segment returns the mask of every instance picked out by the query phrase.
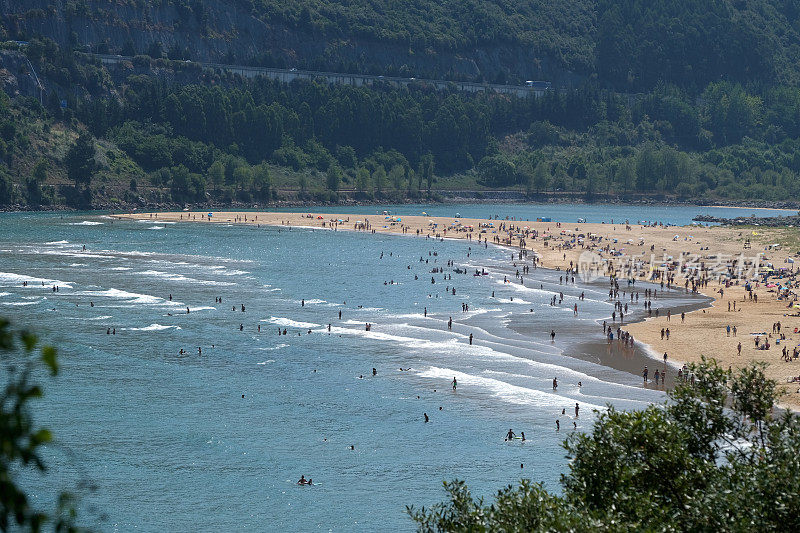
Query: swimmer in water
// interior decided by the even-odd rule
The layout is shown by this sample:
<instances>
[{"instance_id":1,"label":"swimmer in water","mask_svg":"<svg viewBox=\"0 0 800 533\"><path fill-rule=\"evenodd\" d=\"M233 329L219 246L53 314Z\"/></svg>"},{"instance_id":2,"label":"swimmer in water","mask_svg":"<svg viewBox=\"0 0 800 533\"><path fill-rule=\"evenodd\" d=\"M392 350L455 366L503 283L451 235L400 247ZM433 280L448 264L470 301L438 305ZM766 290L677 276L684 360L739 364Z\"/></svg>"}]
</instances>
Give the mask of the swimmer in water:
<instances>
[{"instance_id":1,"label":"swimmer in water","mask_svg":"<svg viewBox=\"0 0 800 533\"><path fill-rule=\"evenodd\" d=\"M513 440L513 439L516 435L513 432L511 428L510 428L506 436L506 440L508 441Z\"/></svg>"}]
</instances>

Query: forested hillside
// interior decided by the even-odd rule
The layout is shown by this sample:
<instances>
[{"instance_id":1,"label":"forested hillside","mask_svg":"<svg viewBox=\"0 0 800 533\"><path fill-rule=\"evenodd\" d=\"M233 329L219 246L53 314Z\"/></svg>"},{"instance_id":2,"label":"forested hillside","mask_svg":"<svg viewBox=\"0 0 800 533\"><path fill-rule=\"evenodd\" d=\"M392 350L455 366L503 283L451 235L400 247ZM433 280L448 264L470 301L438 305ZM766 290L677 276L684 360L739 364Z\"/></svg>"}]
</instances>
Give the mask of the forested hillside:
<instances>
[{"instance_id":1,"label":"forested hillside","mask_svg":"<svg viewBox=\"0 0 800 533\"><path fill-rule=\"evenodd\" d=\"M651 198L703 201L795 202L800 195L800 88L796 82L800 44L796 3L781 0L717 1L703 7L684 0L651 3L628 0L548 2L337 2L311 0L277 3L268 0L194 1L1 1L4 37L25 42L6 41L0 52L0 85L9 97L0 99L0 204L98 206L125 204L367 200L392 201L433 197L443 189L515 189L536 198L569 195L588 199ZM403 88L380 81L360 88L299 79L288 85L264 78L243 79L220 70L209 70L185 57L223 58L317 66L335 70L340 59L326 47L331 43L379 43L346 68L384 65L386 73L397 66L389 48L437 61L462 61L494 46L544 58L537 68L581 72L582 80L535 98L435 89L418 80ZM301 34L314 37L296 50L291 39L280 41L282 57L263 41ZM499 76L527 76L526 71L486 56ZM121 52L134 58L106 66L88 52Z\"/></svg>"},{"instance_id":2,"label":"forested hillside","mask_svg":"<svg viewBox=\"0 0 800 533\"><path fill-rule=\"evenodd\" d=\"M574 85L588 79L619 91L649 91L661 80L699 93L712 80L762 84L797 83L800 61L799 4L794 0L667 0L656 2L641 0L353 0L100 0L1 0L0 9L3 33L0 38L26 40L38 35L52 38L62 46L127 55L164 53L175 59L206 60L355 72L517 83L530 79L546 79L560 85Z\"/></svg>"}]
</instances>

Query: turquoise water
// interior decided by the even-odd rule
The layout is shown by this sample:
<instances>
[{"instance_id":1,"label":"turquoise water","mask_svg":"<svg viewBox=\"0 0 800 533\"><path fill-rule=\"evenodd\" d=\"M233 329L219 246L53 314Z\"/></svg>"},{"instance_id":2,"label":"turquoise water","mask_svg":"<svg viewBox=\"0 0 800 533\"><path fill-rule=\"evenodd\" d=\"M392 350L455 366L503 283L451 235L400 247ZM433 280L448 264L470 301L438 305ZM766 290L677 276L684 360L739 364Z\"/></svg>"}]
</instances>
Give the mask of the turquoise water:
<instances>
[{"instance_id":1,"label":"turquoise water","mask_svg":"<svg viewBox=\"0 0 800 533\"><path fill-rule=\"evenodd\" d=\"M48 385L36 415L54 430L58 443L48 448L49 477L25 479L40 506L51 507L54 492L88 480L96 490L82 490L81 513L90 526L113 531L400 531L413 529L404 505L429 505L442 499L441 481L466 478L475 494L486 496L524 476L556 489L567 462L560 444L570 432L590 429L593 409L612 403L620 408L636 408L664 398L662 391L643 388L639 376L596 364L585 342L603 338L598 324L612 312L605 284L561 284L558 271L537 270L518 284L509 251L464 242L322 230L120 221L100 215L0 214L0 314L35 330L60 349L63 373ZM525 432L527 441L504 442L508 428ZM549 306L553 293L564 292L563 305ZM583 291L579 318L573 318L572 305ZM313 487L297 486L301 474L314 479ZM688 302L682 294L653 304ZM579 419L571 417L576 401L582 406ZM556 343L549 342L550 329L558 331ZM474 269L487 269L487 276L473 276ZM454 375L460 384L454 393L450 385ZM474 209L492 213L491 205ZM562 384L553 392L553 377Z\"/></svg>"}]
</instances>

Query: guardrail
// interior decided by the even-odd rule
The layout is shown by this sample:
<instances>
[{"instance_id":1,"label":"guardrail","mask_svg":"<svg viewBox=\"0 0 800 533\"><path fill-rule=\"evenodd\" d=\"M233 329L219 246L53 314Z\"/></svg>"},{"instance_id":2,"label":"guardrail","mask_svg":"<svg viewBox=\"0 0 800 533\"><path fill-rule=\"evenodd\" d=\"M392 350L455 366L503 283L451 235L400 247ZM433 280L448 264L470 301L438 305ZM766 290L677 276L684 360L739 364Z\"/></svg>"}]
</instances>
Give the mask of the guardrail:
<instances>
[{"instance_id":1,"label":"guardrail","mask_svg":"<svg viewBox=\"0 0 800 533\"><path fill-rule=\"evenodd\" d=\"M381 83L397 86L407 86L413 84L417 84L435 87L437 90L452 89L467 92L492 92L504 94L512 94L519 97L542 96L551 89L545 86L522 86L443 80L437 80L362 74L336 73L332 72L274 68L224 64L220 63L186 61L187 64L196 64L208 69L221 70L249 78L262 76L288 83L296 79L302 79L313 80L323 78L329 83L357 86L356 87ZM105 64L114 64L134 59L129 56L91 54Z\"/></svg>"}]
</instances>

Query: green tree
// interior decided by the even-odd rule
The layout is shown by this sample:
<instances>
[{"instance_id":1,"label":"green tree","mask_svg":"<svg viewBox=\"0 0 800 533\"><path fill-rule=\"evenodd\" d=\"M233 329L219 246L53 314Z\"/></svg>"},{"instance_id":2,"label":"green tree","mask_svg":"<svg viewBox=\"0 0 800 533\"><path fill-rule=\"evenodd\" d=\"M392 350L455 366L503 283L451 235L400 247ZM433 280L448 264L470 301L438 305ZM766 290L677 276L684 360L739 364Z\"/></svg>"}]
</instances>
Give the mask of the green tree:
<instances>
[{"instance_id":1,"label":"green tree","mask_svg":"<svg viewBox=\"0 0 800 533\"><path fill-rule=\"evenodd\" d=\"M398 164L391 167L389 174L389 180L392 184L393 188L397 191L401 191L403 188L403 181L405 174L405 169L400 165Z\"/></svg>"},{"instance_id":2,"label":"green tree","mask_svg":"<svg viewBox=\"0 0 800 533\"><path fill-rule=\"evenodd\" d=\"M85 132L80 135L72 146L67 151L64 162L66 167L67 175L69 179L75 182L76 188L81 186L88 189L92 177L96 169L95 152L95 147L94 142L90 134Z\"/></svg>"},{"instance_id":3,"label":"green tree","mask_svg":"<svg viewBox=\"0 0 800 533\"><path fill-rule=\"evenodd\" d=\"M370 174L368 169L364 167L361 167L357 170L356 175L355 184L357 192L364 194L369 189L370 185Z\"/></svg>"},{"instance_id":4,"label":"green tree","mask_svg":"<svg viewBox=\"0 0 800 533\"><path fill-rule=\"evenodd\" d=\"M632 158L625 158L620 163L616 175L616 179L624 195L631 191L634 181L636 178L636 171L635 164Z\"/></svg>"},{"instance_id":5,"label":"green tree","mask_svg":"<svg viewBox=\"0 0 800 533\"><path fill-rule=\"evenodd\" d=\"M381 196L383 192L384 185L386 182L387 177L386 172L383 165L378 165L372 175L372 178L375 188L377 196Z\"/></svg>"},{"instance_id":6,"label":"green tree","mask_svg":"<svg viewBox=\"0 0 800 533\"><path fill-rule=\"evenodd\" d=\"M774 408L779 396L775 382L766 378L763 363L755 363L734 373L704 359L700 364L689 366L692 377L677 384L665 405L651 405L640 411L622 412L611 407L599 414L591 432L571 434L564 444L571 460L568 473L562 477L563 492L557 496L527 481L499 492L492 506L473 499L463 482L445 483L450 500L421 510L407 509L421 531L753 531L793 531L800 528L800 461L796 452L800 444L800 417L790 412L775 413Z\"/></svg>"},{"instance_id":7,"label":"green tree","mask_svg":"<svg viewBox=\"0 0 800 533\"><path fill-rule=\"evenodd\" d=\"M516 168L514 164L505 157L500 154L495 156L488 156L483 158L478 165L478 171L483 184L490 187L503 187L513 185L516 179Z\"/></svg>"},{"instance_id":8,"label":"green tree","mask_svg":"<svg viewBox=\"0 0 800 533\"><path fill-rule=\"evenodd\" d=\"M532 185L537 193L547 189L550 178L550 173L549 166L550 165L543 161L537 164L532 175Z\"/></svg>"},{"instance_id":9,"label":"green tree","mask_svg":"<svg viewBox=\"0 0 800 533\"><path fill-rule=\"evenodd\" d=\"M252 168L252 191L255 197L261 200L267 200L271 197L272 179L269 169L266 163L262 163Z\"/></svg>"},{"instance_id":10,"label":"green tree","mask_svg":"<svg viewBox=\"0 0 800 533\"><path fill-rule=\"evenodd\" d=\"M421 158L420 167L421 165L420 179L424 179L426 182L428 195L430 193L434 179L434 156L430 153L428 153Z\"/></svg>"},{"instance_id":11,"label":"green tree","mask_svg":"<svg viewBox=\"0 0 800 533\"><path fill-rule=\"evenodd\" d=\"M39 532L49 521L55 531L73 532L79 530L75 525L74 497L68 493L62 493L59 498L57 512L52 516L34 508L31 499L17 483L18 475L27 469L44 473L48 470L40 448L53 439L51 432L35 422L31 411L32 403L43 396L42 387L34 381L40 367L46 368L52 378L59 373L56 350L50 346L40 346L37 337L29 331L13 331L8 320L0 317L0 363L3 367L4 384L0 397L0 531L14 530L18 527L25 531Z\"/></svg>"},{"instance_id":12,"label":"green tree","mask_svg":"<svg viewBox=\"0 0 800 533\"><path fill-rule=\"evenodd\" d=\"M0 205L6 205L12 203L13 197L13 184L11 179L0 166Z\"/></svg>"},{"instance_id":13,"label":"green tree","mask_svg":"<svg viewBox=\"0 0 800 533\"><path fill-rule=\"evenodd\" d=\"M219 191L224 183L225 179L225 168L222 162L216 159L208 169L207 173L211 183L213 186L215 191Z\"/></svg>"},{"instance_id":14,"label":"green tree","mask_svg":"<svg viewBox=\"0 0 800 533\"><path fill-rule=\"evenodd\" d=\"M342 171L338 164L332 164L328 169L326 175L326 185L329 190L333 192L338 191L341 181L342 177Z\"/></svg>"},{"instance_id":15,"label":"green tree","mask_svg":"<svg viewBox=\"0 0 800 533\"><path fill-rule=\"evenodd\" d=\"M25 179L27 201L29 206L36 207L42 204L42 189L41 187L47 178L48 164L45 159L40 159L36 164L30 176Z\"/></svg>"}]
</instances>

